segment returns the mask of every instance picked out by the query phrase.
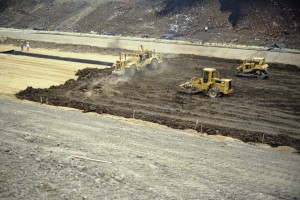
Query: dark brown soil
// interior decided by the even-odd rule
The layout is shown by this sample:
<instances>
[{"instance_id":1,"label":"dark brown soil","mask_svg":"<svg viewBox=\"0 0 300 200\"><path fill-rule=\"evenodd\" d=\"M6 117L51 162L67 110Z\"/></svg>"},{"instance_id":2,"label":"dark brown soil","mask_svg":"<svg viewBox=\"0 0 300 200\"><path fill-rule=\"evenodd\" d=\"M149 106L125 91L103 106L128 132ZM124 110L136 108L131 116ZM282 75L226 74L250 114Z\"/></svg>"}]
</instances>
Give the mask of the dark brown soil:
<instances>
[{"instance_id":1,"label":"dark brown soil","mask_svg":"<svg viewBox=\"0 0 300 200\"><path fill-rule=\"evenodd\" d=\"M37 89L29 87L15 95L21 99L26 99L38 102L47 103L51 105L72 107L88 112L104 113L154 122L178 129L193 129L211 134L219 134L240 139L245 142L266 143L274 146L287 145L300 150L300 127L299 123L300 115L300 73L298 69L291 66L288 67L270 64L270 76L268 80L241 78L233 76L234 70L239 62L193 56L179 55L181 56L168 55L159 71L143 71L133 78L119 78L111 76L111 69L85 69L77 72L78 80L71 79L58 86L53 86L48 89ZM232 78L235 92L228 96L214 99L202 94L190 96L178 93L178 84L188 81L191 77L199 76L203 67L215 67L220 70L224 78Z\"/></svg>"}]
</instances>

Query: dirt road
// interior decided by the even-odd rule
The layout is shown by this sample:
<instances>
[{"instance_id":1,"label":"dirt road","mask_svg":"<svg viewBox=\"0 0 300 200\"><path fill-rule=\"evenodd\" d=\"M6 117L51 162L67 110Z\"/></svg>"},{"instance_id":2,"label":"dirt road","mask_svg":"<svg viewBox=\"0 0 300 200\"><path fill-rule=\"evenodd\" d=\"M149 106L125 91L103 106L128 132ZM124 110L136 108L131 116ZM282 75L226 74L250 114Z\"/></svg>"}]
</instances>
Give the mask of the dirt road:
<instances>
[{"instance_id":1,"label":"dirt road","mask_svg":"<svg viewBox=\"0 0 300 200\"><path fill-rule=\"evenodd\" d=\"M214 139L195 134L141 122L137 123L129 120L117 120L105 115L84 114L77 111L0 98L0 161L0 198L7 199L296 199L300 198L299 188L300 180L300 160L299 155L251 145L227 138L221 139ZM80 155L86 159L73 158Z\"/></svg>"},{"instance_id":2,"label":"dirt road","mask_svg":"<svg viewBox=\"0 0 300 200\"><path fill-rule=\"evenodd\" d=\"M268 62L295 65L300 66L300 53L287 53L281 52L263 51L259 48L255 47L250 48L246 46L237 48L236 47L228 48L202 45L179 41L175 42L173 41L148 39L134 38L127 38L107 36L91 35L87 34L71 33L40 32L39 31L0 29L0 36L5 37L9 37L15 39L33 40L47 42L53 42L61 44L71 44L92 46L106 48L116 48L132 50L136 50L141 43L147 48L152 49L156 49L156 51L163 53L188 54L212 57L230 59L243 59L254 56L261 57L266 57Z\"/></svg>"}]
</instances>

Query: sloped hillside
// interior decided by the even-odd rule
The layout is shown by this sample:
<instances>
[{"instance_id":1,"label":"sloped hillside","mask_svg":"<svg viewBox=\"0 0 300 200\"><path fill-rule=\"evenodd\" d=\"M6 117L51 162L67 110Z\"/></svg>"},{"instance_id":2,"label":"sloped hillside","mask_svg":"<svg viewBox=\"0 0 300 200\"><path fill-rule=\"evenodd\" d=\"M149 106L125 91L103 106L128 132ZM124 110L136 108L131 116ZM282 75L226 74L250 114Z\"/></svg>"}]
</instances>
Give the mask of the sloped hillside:
<instances>
[{"instance_id":1,"label":"sloped hillside","mask_svg":"<svg viewBox=\"0 0 300 200\"><path fill-rule=\"evenodd\" d=\"M184 1L180 0L127 0L99 1L93 0L89 1L69 0L24 0L16 1L0 0L0 27L6 27L53 30L65 31L86 32L96 32L100 34L105 34L129 36L147 37L175 39L184 39L196 41L266 45L274 43L292 48L300 48L300 34L299 24L300 8L298 0L188 0Z\"/></svg>"}]
</instances>

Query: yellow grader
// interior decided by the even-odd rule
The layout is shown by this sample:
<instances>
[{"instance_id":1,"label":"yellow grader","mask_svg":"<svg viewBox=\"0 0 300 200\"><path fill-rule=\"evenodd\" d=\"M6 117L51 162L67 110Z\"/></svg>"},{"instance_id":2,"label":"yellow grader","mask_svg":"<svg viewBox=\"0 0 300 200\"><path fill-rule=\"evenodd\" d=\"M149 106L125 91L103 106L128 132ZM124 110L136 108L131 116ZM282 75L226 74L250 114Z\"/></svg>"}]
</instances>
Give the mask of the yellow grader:
<instances>
[{"instance_id":1,"label":"yellow grader","mask_svg":"<svg viewBox=\"0 0 300 200\"><path fill-rule=\"evenodd\" d=\"M137 52L120 52L119 56L119 60L116 61L113 65L113 69L114 69L112 73L114 75L124 75L132 77L136 75L137 72L142 70L146 67L147 67L152 70L157 70L159 66L160 63L162 63L162 59L161 55L155 53L155 51L148 50L144 50L143 46L141 44L139 47L139 51Z\"/></svg>"},{"instance_id":2,"label":"yellow grader","mask_svg":"<svg viewBox=\"0 0 300 200\"><path fill-rule=\"evenodd\" d=\"M237 66L237 70L236 75L238 76L249 77L253 77L265 79L268 78L268 64L265 63L265 58L257 57L255 57L251 59L246 59L242 62L244 63L238 67Z\"/></svg>"},{"instance_id":3,"label":"yellow grader","mask_svg":"<svg viewBox=\"0 0 300 200\"><path fill-rule=\"evenodd\" d=\"M220 72L213 68L204 68L203 71L202 77L198 78L192 78L191 81L184 83L179 86L180 88L180 92L188 94L194 94L203 92L207 94L211 97L214 98L225 94L229 94L233 92L232 85L232 80L230 79L226 79L220 78Z\"/></svg>"}]
</instances>

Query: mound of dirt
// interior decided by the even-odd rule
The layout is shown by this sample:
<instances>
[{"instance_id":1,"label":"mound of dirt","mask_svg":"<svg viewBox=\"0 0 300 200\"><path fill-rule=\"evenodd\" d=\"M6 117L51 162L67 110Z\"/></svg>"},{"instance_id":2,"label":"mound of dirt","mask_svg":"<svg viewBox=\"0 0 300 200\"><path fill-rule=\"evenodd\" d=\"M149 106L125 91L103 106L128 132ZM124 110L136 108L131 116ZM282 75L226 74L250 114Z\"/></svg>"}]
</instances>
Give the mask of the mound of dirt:
<instances>
[{"instance_id":1,"label":"mound of dirt","mask_svg":"<svg viewBox=\"0 0 300 200\"><path fill-rule=\"evenodd\" d=\"M299 132L300 102L300 74L298 70L292 72L289 68L271 65L271 76L269 80L239 78L232 76L234 67L238 63L221 60L201 59L196 56L168 56L159 71L143 71L134 78L115 77L111 75L112 69L86 69L78 71L75 75L79 76L77 80L69 80L58 86L53 86L48 89L36 89L29 87L15 95L21 99L26 99L51 105L73 107L88 112L104 113L154 122L178 129L193 129L211 134L218 134L238 138L246 142L266 143L275 146L285 145L293 147L300 151L300 136ZM217 67L221 72L223 77L233 79L234 94L222 98L212 99L203 94L191 96L178 94L178 85L195 76L200 75L201 69L208 66Z\"/></svg>"}]
</instances>

